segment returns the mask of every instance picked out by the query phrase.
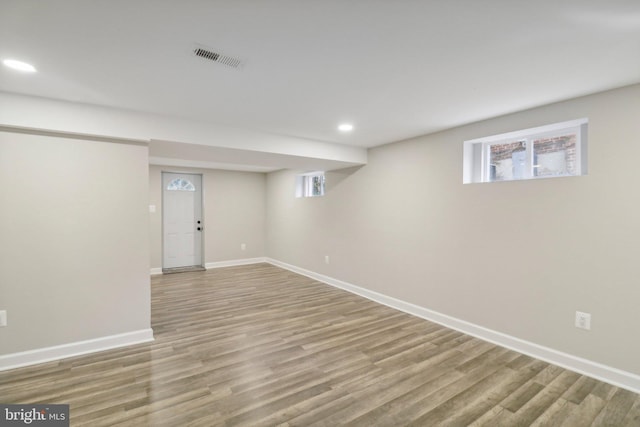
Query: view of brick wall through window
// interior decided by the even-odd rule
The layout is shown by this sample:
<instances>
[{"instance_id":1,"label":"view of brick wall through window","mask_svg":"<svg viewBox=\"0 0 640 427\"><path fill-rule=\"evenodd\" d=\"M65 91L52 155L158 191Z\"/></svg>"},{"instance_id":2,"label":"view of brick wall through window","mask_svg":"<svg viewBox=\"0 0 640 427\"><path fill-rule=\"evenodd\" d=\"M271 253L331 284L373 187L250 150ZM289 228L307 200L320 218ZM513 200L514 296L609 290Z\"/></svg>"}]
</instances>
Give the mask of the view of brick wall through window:
<instances>
[{"instance_id":1,"label":"view of brick wall through window","mask_svg":"<svg viewBox=\"0 0 640 427\"><path fill-rule=\"evenodd\" d=\"M512 158L512 153L519 151L525 151L525 141L519 141L517 142L502 144L494 144L490 146L491 152L491 161L498 161Z\"/></svg>"},{"instance_id":2,"label":"view of brick wall through window","mask_svg":"<svg viewBox=\"0 0 640 427\"><path fill-rule=\"evenodd\" d=\"M522 179L529 177L576 175L576 147L577 137L575 133L547 138L541 138L533 140L533 170L526 164L527 154L527 142L523 140L508 143L490 144L490 181L496 181Z\"/></svg>"},{"instance_id":3,"label":"view of brick wall through window","mask_svg":"<svg viewBox=\"0 0 640 427\"><path fill-rule=\"evenodd\" d=\"M520 179L524 178L521 162L522 164L526 157L526 145L525 141L517 141L515 142L490 145L490 180L493 181Z\"/></svg>"},{"instance_id":4,"label":"view of brick wall through window","mask_svg":"<svg viewBox=\"0 0 640 427\"><path fill-rule=\"evenodd\" d=\"M577 175L576 164L576 144L577 138L575 134L571 134L550 138L537 139L533 141L534 147L534 155L538 158L536 163L540 165L537 169L536 176L567 175ZM564 155L559 154L564 152ZM564 164L561 167L560 163Z\"/></svg>"}]
</instances>

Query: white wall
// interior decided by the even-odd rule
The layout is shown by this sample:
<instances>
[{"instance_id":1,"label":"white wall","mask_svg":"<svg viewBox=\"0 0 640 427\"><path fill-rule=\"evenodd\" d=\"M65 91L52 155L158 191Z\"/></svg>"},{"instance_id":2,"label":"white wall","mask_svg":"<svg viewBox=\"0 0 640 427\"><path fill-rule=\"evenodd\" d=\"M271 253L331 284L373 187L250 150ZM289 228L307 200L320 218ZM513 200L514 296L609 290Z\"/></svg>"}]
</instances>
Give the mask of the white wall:
<instances>
[{"instance_id":1,"label":"white wall","mask_svg":"<svg viewBox=\"0 0 640 427\"><path fill-rule=\"evenodd\" d=\"M0 355L4 355L140 331L150 332L150 307L147 187L147 146L71 139L59 137L0 132L0 308L8 311L8 326L0 329Z\"/></svg>"},{"instance_id":2,"label":"white wall","mask_svg":"<svg viewBox=\"0 0 640 427\"><path fill-rule=\"evenodd\" d=\"M272 258L408 302L521 339L640 375L640 340L635 339L640 322L638 272L640 249L640 193L637 189L640 148L640 84L548 106L372 149L366 167L327 174L328 195L320 198L294 199L294 173L289 171L269 173L267 180L267 255ZM462 147L465 140L574 119L589 117L589 176L465 185L462 184ZM592 330L588 332L574 328L575 310L592 313ZM324 255L330 255L330 265L324 263Z\"/></svg>"},{"instance_id":3,"label":"white wall","mask_svg":"<svg viewBox=\"0 0 640 427\"><path fill-rule=\"evenodd\" d=\"M162 267L162 192L161 175L162 171L171 172L199 173L203 175L204 223L204 264L226 261L259 257L264 257L265 253L264 241L265 237L265 201L266 175L261 173L152 166L149 169L149 204L156 205L156 213L150 213L150 241L151 245L150 258L151 268L158 269ZM240 250L241 243L246 243L246 250Z\"/></svg>"}]
</instances>

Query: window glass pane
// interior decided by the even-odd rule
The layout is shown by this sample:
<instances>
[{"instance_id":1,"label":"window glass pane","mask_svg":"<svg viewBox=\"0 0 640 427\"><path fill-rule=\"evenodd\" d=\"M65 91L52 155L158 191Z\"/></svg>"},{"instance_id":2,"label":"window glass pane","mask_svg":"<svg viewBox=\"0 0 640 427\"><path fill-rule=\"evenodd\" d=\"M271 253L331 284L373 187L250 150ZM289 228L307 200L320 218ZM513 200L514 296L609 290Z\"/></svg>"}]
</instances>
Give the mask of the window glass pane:
<instances>
[{"instance_id":1,"label":"window glass pane","mask_svg":"<svg viewBox=\"0 0 640 427\"><path fill-rule=\"evenodd\" d=\"M323 175L321 176L312 176L312 196L320 196L324 194L324 177Z\"/></svg>"},{"instance_id":2,"label":"window glass pane","mask_svg":"<svg viewBox=\"0 0 640 427\"><path fill-rule=\"evenodd\" d=\"M526 165L526 145L525 141L515 141L515 142L492 144L489 147L489 173L490 181L499 181L519 179L523 179L527 176Z\"/></svg>"},{"instance_id":3,"label":"window glass pane","mask_svg":"<svg viewBox=\"0 0 640 427\"><path fill-rule=\"evenodd\" d=\"M296 197L312 197L323 196L325 193L325 179L324 172L316 172L314 173L302 174L296 176Z\"/></svg>"},{"instance_id":4,"label":"window glass pane","mask_svg":"<svg viewBox=\"0 0 640 427\"><path fill-rule=\"evenodd\" d=\"M167 190L172 191L195 191L195 186L188 180L181 178L177 178L173 180L167 185Z\"/></svg>"},{"instance_id":5,"label":"window glass pane","mask_svg":"<svg viewBox=\"0 0 640 427\"><path fill-rule=\"evenodd\" d=\"M534 159L533 172L535 177L555 176L572 175L576 175L576 150L577 134L568 134L567 135L555 136L537 139L533 141Z\"/></svg>"}]
</instances>

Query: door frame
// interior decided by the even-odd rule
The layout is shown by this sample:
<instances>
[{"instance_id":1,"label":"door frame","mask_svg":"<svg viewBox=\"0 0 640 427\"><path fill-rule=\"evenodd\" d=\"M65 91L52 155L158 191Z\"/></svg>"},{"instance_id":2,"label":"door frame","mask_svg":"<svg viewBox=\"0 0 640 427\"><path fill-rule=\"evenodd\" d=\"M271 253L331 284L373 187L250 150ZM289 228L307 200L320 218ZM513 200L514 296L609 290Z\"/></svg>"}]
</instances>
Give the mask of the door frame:
<instances>
[{"instance_id":1,"label":"door frame","mask_svg":"<svg viewBox=\"0 0 640 427\"><path fill-rule=\"evenodd\" d=\"M201 256L199 267L205 268L205 240L206 228L204 219L205 217L205 203L204 180L204 175L202 172L198 172L182 170L170 170L162 169L160 175L161 199L161 260L162 270L166 270L165 263L165 235L164 231L165 227L165 223L164 182L164 174L179 174L196 175L200 176L200 183L201 187L200 191L202 223L201 237L202 236L200 244L201 244L200 252Z\"/></svg>"}]
</instances>

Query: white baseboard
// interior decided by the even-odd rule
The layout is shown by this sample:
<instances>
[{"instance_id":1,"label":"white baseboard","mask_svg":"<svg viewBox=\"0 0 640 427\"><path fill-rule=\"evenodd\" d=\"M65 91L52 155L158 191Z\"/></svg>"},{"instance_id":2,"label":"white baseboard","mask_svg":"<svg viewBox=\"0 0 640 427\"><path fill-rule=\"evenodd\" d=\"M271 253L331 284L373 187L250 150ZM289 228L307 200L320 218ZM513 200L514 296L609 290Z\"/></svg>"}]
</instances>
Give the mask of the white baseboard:
<instances>
[{"instance_id":1,"label":"white baseboard","mask_svg":"<svg viewBox=\"0 0 640 427\"><path fill-rule=\"evenodd\" d=\"M226 267L246 265L259 263L263 263L267 262L265 257L260 257L256 258L251 258L214 262L204 264L205 269L210 269ZM150 275L156 275L163 274L162 268L150 268Z\"/></svg>"},{"instance_id":2,"label":"white baseboard","mask_svg":"<svg viewBox=\"0 0 640 427\"><path fill-rule=\"evenodd\" d=\"M121 347L154 341L152 329L145 329L136 331L66 344L57 346L43 348L22 352L4 355L0 355L0 371L22 367L77 356Z\"/></svg>"},{"instance_id":3,"label":"white baseboard","mask_svg":"<svg viewBox=\"0 0 640 427\"><path fill-rule=\"evenodd\" d=\"M252 258L232 260L216 262L208 263L204 264L206 269L212 269L226 267L246 265L259 263L263 263L267 262L267 257L259 257L257 258Z\"/></svg>"},{"instance_id":4,"label":"white baseboard","mask_svg":"<svg viewBox=\"0 0 640 427\"><path fill-rule=\"evenodd\" d=\"M266 262L313 279L358 295L390 307L433 322L495 344L530 356L567 369L640 394L640 376L632 373L615 368L518 338L465 321L370 290L270 258L266 258Z\"/></svg>"}]
</instances>

